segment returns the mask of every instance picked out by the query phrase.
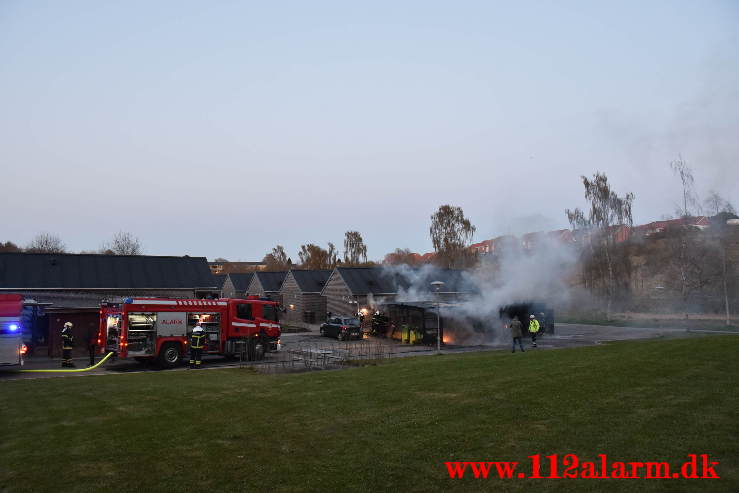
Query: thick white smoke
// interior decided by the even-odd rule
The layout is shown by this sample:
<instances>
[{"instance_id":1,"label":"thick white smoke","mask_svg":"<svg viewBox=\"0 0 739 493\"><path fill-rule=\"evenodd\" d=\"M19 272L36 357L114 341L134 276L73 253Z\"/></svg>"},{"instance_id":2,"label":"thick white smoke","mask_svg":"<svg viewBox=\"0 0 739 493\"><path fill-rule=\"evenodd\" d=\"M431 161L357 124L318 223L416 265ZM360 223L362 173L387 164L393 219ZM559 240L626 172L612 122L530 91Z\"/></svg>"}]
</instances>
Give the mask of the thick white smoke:
<instances>
[{"instance_id":1,"label":"thick white smoke","mask_svg":"<svg viewBox=\"0 0 739 493\"><path fill-rule=\"evenodd\" d=\"M508 330L501 330L500 308L519 303L539 302L555 309L566 306L571 302L573 290L570 282L576 265L577 253L574 245L564 243L557 238L542 234L537 240L536 246L526 250L514 247L496 251L494 255L483 257L476 268L461 273L453 286L445 285L441 290L443 294L437 297L430 281L449 279L448 272L431 265L416 268L405 265L384 267L385 275L394 276L404 281L394 301L400 303L416 303L442 301L441 314L448 322L446 327L455 329L450 336L456 343L479 344L491 344L509 340ZM459 295L453 295L451 291L458 291Z\"/></svg>"}]
</instances>

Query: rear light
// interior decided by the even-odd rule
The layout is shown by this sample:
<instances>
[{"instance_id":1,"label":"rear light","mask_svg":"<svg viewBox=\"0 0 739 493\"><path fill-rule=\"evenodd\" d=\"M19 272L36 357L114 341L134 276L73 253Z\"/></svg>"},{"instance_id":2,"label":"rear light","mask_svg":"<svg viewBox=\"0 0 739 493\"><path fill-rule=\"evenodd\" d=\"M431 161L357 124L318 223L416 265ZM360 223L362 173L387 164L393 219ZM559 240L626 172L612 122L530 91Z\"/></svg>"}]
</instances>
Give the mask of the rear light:
<instances>
[{"instance_id":1,"label":"rear light","mask_svg":"<svg viewBox=\"0 0 739 493\"><path fill-rule=\"evenodd\" d=\"M19 350L20 355L26 355L28 350L28 347L24 344L22 344Z\"/></svg>"},{"instance_id":2,"label":"rear light","mask_svg":"<svg viewBox=\"0 0 739 493\"><path fill-rule=\"evenodd\" d=\"M349 327L347 326L341 326L341 328L340 326L341 330L345 330Z\"/></svg>"}]
</instances>

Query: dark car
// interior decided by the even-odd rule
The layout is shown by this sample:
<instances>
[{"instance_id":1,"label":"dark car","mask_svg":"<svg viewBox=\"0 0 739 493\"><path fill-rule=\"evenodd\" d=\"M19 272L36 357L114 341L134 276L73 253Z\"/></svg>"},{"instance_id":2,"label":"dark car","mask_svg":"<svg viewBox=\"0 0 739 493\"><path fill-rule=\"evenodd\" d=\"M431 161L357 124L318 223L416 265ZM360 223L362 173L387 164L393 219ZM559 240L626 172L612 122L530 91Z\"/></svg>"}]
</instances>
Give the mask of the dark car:
<instances>
[{"instance_id":1,"label":"dark car","mask_svg":"<svg viewBox=\"0 0 739 493\"><path fill-rule=\"evenodd\" d=\"M321 337L322 336L334 337L341 341L353 338L358 339L362 339L362 332L358 318L344 317L332 317L325 323L321 325L320 330Z\"/></svg>"}]
</instances>

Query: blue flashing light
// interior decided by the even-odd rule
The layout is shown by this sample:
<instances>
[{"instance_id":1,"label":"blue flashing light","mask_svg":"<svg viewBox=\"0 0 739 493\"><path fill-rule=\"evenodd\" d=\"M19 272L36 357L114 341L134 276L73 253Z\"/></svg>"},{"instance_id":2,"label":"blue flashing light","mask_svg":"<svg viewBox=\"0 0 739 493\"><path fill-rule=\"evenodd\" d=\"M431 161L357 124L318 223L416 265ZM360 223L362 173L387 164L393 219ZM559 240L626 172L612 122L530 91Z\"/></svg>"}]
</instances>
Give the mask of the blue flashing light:
<instances>
[{"instance_id":1,"label":"blue flashing light","mask_svg":"<svg viewBox=\"0 0 739 493\"><path fill-rule=\"evenodd\" d=\"M8 327L11 332L14 332L18 330L19 326L16 324L10 324L9 327Z\"/></svg>"}]
</instances>

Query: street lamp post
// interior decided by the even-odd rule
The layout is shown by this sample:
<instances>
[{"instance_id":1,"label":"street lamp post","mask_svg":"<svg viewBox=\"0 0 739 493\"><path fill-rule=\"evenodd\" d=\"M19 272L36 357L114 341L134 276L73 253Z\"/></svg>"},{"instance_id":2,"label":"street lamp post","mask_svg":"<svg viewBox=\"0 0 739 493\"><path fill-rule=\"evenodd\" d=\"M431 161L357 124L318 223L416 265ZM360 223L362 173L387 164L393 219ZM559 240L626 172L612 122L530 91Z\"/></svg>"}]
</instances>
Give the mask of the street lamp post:
<instances>
[{"instance_id":1,"label":"street lamp post","mask_svg":"<svg viewBox=\"0 0 739 493\"><path fill-rule=\"evenodd\" d=\"M445 283L442 281L434 281L430 283L434 290L436 294L437 316L437 354L440 354L441 349L440 346L441 340L440 309L440 304L439 293L441 288Z\"/></svg>"}]
</instances>

